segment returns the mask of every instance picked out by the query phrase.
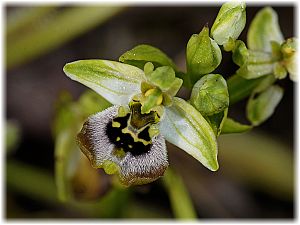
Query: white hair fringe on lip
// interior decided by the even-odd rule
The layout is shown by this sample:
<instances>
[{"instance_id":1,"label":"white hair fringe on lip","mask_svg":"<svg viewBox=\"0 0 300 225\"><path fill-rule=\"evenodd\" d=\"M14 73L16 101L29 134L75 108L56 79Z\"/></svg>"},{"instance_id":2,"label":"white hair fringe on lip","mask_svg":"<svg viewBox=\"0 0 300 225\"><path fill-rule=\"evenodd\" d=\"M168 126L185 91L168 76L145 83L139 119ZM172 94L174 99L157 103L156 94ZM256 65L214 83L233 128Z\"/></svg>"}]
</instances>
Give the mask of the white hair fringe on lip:
<instances>
[{"instance_id":1,"label":"white hair fringe on lip","mask_svg":"<svg viewBox=\"0 0 300 225\"><path fill-rule=\"evenodd\" d=\"M134 156L129 152L122 158L118 157L113 153L115 149L115 144L111 142L106 133L107 126L118 114L118 110L119 106L112 106L99 113L90 116L84 124L78 136L77 140L82 151L90 160L94 168L102 168L105 161L110 161L119 167L119 177L121 182L127 186L131 185L148 183L162 176L169 164L168 163L167 151L164 138L160 134L152 139L152 143L149 151L140 155Z\"/></svg>"}]
</instances>

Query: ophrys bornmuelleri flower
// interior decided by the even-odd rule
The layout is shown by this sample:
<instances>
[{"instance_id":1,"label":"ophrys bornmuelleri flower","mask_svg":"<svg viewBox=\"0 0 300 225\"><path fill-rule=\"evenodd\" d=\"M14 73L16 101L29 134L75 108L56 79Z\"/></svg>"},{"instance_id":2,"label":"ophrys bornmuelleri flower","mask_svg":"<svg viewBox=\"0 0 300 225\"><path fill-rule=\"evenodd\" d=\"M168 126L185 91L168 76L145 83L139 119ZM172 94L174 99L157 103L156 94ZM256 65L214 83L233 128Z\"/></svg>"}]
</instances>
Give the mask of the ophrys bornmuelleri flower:
<instances>
[{"instance_id":1,"label":"ophrys bornmuelleri flower","mask_svg":"<svg viewBox=\"0 0 300 225\"><path fill-rule=\"evenodd\" d=\"M126 186L151 182L162 176L168 165L167 152L165 139L188 153L201 162L204 166L213 171L218 170L216 137L211 127L199 112L194 107L184 100L175 96L182 84L182 80L176 77L174 71L171 67L165 66L154 68L153 63L145 63L144 71L134 66L118 62L105 60L80 60L65 65L64 71L68 77L81 83L94 90L114 105L88 118L77 137L78 144L83 152L90 160L93 167L102 168L109 174L118 174L121 182Z\"/></svg>"}]
</instances>

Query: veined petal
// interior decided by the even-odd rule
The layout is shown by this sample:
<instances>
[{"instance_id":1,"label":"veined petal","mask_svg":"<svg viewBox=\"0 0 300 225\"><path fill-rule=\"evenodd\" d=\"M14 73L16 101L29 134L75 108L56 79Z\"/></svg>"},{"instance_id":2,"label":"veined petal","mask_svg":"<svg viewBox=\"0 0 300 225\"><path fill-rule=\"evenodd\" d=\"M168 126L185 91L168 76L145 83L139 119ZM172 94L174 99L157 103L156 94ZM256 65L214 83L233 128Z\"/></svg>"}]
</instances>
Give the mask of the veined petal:
<instances>
[{"instance_id":1,"label":"veined petal","mask_svg":"<svg viewBox=\"0 0 300 225\"><path fill-rule=\"evenodd\" d=\"M191 105L181 98L173 97L173 105L169 107L165 107L165 111L164 116L160 124L160 129L161 133L168 141L182 149L202 163L204 166L213 171L215 171L218 169L217 154L217 143L215 135L211 127L199 112Z\"/></svg>"},{"instance_id":2,"label":"veined petal","mask_svg":"<svg viewBox=\"0 0 300 225\"><path fill-rule=\"evenodd\" d=\"M77 137L78 144L83 152L89 159L94 168L103 168L107 174L117 174L122 184L127 186L144 184L154 181L164 174L164 172L168 166L167 152L164 138L160 135L153 137L151 141L151 145L144 146L140 143L136 143L129 134L123 134L121 130L123 125L121 122L119 127L112 127L112 120L118 115L118 106L113 106L101 112L89 117ZM132 151L125 151L127 146L131 146Z\"/></svg>"},{"instance_id":3,"label":"veined petal","mask_svg":"<svg viewBox=\"0 0 300 225\"><path fill-rule=\"evenodd\" d=\"M105 60L81 60L66 64L63 69L67 76L74 80L79 82L92 89L102 96L106 99L113 104L120 105L127 105L131 97L135 94L140 92L140 88L141 82L145 80L145 76L144 72L140 69L136 67L129 65L117 62Z\"/></svg>"}]
</instances>

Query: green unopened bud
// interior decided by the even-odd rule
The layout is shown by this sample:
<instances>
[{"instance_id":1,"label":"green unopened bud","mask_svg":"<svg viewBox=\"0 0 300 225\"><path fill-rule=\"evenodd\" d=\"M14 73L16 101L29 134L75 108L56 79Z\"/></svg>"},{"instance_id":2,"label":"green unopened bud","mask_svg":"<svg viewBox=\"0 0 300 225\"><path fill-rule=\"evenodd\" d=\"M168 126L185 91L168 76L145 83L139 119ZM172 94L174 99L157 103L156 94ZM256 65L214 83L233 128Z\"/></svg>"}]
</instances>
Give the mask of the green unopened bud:
<instances>
[{"instance_id":1,"label":"green unopened bud","mask_svg":"<svg viewBox=\"0 0 300 225\"><path fill-rule=\"evenodd\" d=\"M222 45L226 44L229 40L231 38L234 40L236 40L244 28L246 23L246 6L244 2L233 1L223 4L216 18L211 30L211 35L216 42L220 45Z\"/></svg>"},{"instance_id":2,"label":"green unopened bud","mask_svg":"<svg viewBox=\"0 0 300 225\"><path fill-rule=\"evenodd\" d=\"M203 115L208 116L224 111L229 105L229 97L226 80L220 75L218 74L208 74L200 79L194 86L192 90L190 101L193 106Z\"/></svg>"},{"instance_id":3,"label":"green unopened bud","mask_svg":"<svg viewBox=\"0 0 300 225\"><path fill-rule=\"evenodd\" d=\"M215 70L219 66L222 57L220 49L216 42L209 37L209 27L204 27L200 33L192 35L187 45L187 51L186 55L187 61L187 67L188 75L191 76L192 83L195 83L201 76L209 73Z\"/></svg>"}]
</instances>

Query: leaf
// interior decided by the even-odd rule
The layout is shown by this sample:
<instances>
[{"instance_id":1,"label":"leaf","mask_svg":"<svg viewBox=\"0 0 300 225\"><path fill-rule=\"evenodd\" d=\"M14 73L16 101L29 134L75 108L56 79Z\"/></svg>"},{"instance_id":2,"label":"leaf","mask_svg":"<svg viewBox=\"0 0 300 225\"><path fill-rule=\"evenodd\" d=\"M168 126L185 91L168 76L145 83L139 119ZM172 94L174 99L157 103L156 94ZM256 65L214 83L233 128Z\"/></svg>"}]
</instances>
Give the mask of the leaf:
<instances>
[{"instance_id":1,"label":"leaf","mask_svg":"<svg viewBox=\"0 0 300 225\"><path fill-rule=\"evenodd\" d=\"M218 74L209 74L202 77L193 87L191 95L190 102L203 116L207 116L215 114L224 111L229 105L229 97L226 80L220 75Z\"/></svg>"},{"instance_id":2,"label":"leaf","mask_svg":"<svg viewBox=\"0 0 300 225\"><path fill-rule=\"evenodd\" d=\"M173 97L173 105L169 107L165 107L165 111L164 116L160 123L160 129L161 133L165 138L166 140L182 149L199 161L206 167L211 170L215 172L218 168L217 153L217 144L215 135L212 129L208 123L198 111L191 105L181 98Z\"/></svg>"},{"instance_id":3,"label":"leaf","mask_svg":"<svg viewBox=\"0 0 300 225\"><path fill-rule=\"evenodd\" d=\"M246 4L243 2L235 1L231 1L222 5L222 6L219 12L211 29L211 35L216 42L220 45L222 45L226 44L229 40L231 38L234 40L236 40L244 28L246 23Z\"/></svg>"},{"instance_id":4,"label":"leaf","mask_svg":"<svg viewBox=\"0 0 300 225\"><path fill-rule=\"evenodd\" d=\"M62 7L53 13L48 13L43 16L43 19L34 19L26 33L22 31L22 26L19 30L14 29L14 34L18 34L5 39L7 40L6 57L6 63L8 68L12 68L30 61L56 48L95 27L111 18L124 8L120 6L103 7L89 6L79 6L75 7ZM27 15L25 14L18 19L21 21L25 19L26 20Z\"/></svg>"},{"instance_id":5,"label":"leaf","mask_svg":"<svg viewBox=\"0 0 300 225\"><path fill-rule=\"evenodd\" d=\"M205 118L212 128L216 136L219 136L221 132L223 125L226 120L228 112L228 108L227 107L224 111L214 114L210 116L206 116Z\"/></svg>"},{"instance_id":6,"label":"leaf","mask_svg":"<svg viewBox=\"0 0 300 225\"><path fill-rule=\"evenodd\" d=\"M192 35L187 45L186 55L188 76L189 75L194 84L202 75L207 74L213 71L218 67L220 63L222 58L221 51L219 47L215 41L209 37L209 27L204 27L200 33Z\"/></svg>"},{"instance_id":7,"label":"leaf","mask_svg":"<svg viewBox=\"0 0 300 225\"><path fill-rule=\"evenodd\" d=\"M251 127L253 126L242 124L228 117L227 117L223 125L222 129L221 134L240 133L248 131L253 128Z\"/></svg>"},{"instance_id":8,"label":"leaf","mask_svg":"<svg viewBox=\"0 0 300 225\"><path fill-rule=\"evenodd\" d=\"M165 173L163 177L164 186L165 186L168 193L173 213L176 219L193 219L197 218L197 215L195 209L194 209L192 200L187 189L186 188L184 183L182 179L175 171L168 168Z\"/></svg>"},{"instance_id":9,"label":"leaf","mask_svg":"<svg viewBox=\"0 0 300 225\"><path fill-rule=\"evenodd\" d=\"M150 45L142 44L144 45L139 45L121 55L119 59L121 62L139 67L141 69L143 69L145 64L148 62L152 62L155 66L155 67L164 66L168 66L172 67L176 72L177 70L176 66L173 62L166 54L159 49L154 47Z\"/></svg>"},{"instance_id":10,"label":"leaf","mask_svg":"<svg viewBox=\"0 0 300 225\"><path fill-rule=\"evenodd\" d=\"M271 52L272 50L271 41L275 41L281 44L282 43L284 39L279 26L277 14L271 7L265 7L256 14L250 25L247 36L247 40L248 48L252 50L262 51L267 52Z\"/></svg>"},{"instance_id":11,"label":"leaf","mask_svg":"<svg viewBox=\"0 0 300 225\"><path fill-rule=\"evenodd\" d=\"M146 79L143 71L136 67L129 65L117 62L105 60L81 60L66 64L63 69L67 76L74 80L79 82L92 89L102 96L108 101L113 104L119 104L117 105L127 104L132 96L140 92L141 82Z\"/></svg>"},{"instance_id":12,"label":"leaf","mask_svg":"<svg viewBox=\"0 0 300 225\"><path fill-rule=\"evenodd\" d=\"M262 92L257 96L253 95L249 98L247 105L247 117L255 127L256 126L260 124L269 118L273 113L276 107L279 103L283 96L283 89L276 85L274 85L269 87L269 88Z\"/></svg>"}]
</instances>

